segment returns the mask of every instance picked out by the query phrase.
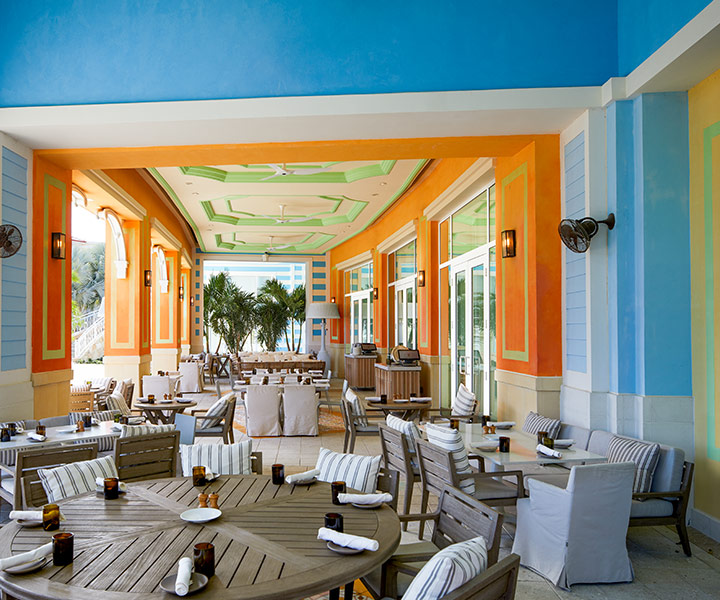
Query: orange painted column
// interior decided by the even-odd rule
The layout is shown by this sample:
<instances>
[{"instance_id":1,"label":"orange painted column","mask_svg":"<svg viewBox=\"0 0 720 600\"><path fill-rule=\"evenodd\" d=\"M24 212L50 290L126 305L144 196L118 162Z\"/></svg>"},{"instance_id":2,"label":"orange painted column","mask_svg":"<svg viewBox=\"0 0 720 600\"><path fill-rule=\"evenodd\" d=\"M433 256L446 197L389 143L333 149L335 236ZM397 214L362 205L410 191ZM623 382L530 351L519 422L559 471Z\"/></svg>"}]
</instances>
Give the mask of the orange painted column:
<instances>
[{"instance_id":1,"label":"orange painted column","mask_svg":"<svg viewBox=\"0 0 720 600\"><path fill-rule=\"evenodd\" d=\"M71 359L71 201L71 171L59 167L35 155L33 178L32 259L33 280L32 295L32 380L34 391L34 418L40 418L64 414L68 412L69 394L69 383L72 378ZM65 259L51 258L51 239L54 232L65 234Z\"/></svg>"},{"instance_id":2,"label":"orange painted column","mask_svg":"<svg viewBox=\"0 0 720 600\"><path fill-rule=\"evenodd\" d=\"M190 288L191 282L191 269L187 268L181 268L180 279L180 289L182 292L180 299L180 316L181 320L180 327L180 336L181 354L190 354L190 334L191 328L190 299L192 292Z\"/></svg>"},{"instance_id":3,"label":"orange painted column","mask_svg":"<svg viewBox=\"0 0 720 600\"><path fill-rule=\"evenodd\" d=\"M551 416L559 415L559 387L562 374L561 272L561 244L557 234L557 225L560 219L560 177L559 140L554 136L542 136L511 157L497 158L496 174L497 204L496 239L500 240L502 230L515 230L517 256L503 259L498 245L497 272L497 371L499 410L500 418L524 419L528 410L535 410Z\"/></svg>"},{"instance_id":4,"label":"orange painted column","mask_svg":"<svg viewBox=\"0 0 720 600\"><path fill-rule=\"evenodd\" d=\"M388 346L387 330L388 316L388 293L387 254L378 253L376 250L373 254L373 287L378 290L378 298L373 300L374 326L374 342L380 351L387 352Z\"/></svg>"},{"instance_id":5,"label":"orange painted column","mask_svg":"<svg viewBox=\"0 0 720 600\"><path fill-rule=\"evenodd\" d=\"M161 288L160 266L156 254L153 254L152 311L151 318L152 330L151 339L152 371L177 371L180 348L180 306L179 297L180 257L178 251L165 250L165 254L168 286L166 291Z\"/></svg>"}]
</instances>

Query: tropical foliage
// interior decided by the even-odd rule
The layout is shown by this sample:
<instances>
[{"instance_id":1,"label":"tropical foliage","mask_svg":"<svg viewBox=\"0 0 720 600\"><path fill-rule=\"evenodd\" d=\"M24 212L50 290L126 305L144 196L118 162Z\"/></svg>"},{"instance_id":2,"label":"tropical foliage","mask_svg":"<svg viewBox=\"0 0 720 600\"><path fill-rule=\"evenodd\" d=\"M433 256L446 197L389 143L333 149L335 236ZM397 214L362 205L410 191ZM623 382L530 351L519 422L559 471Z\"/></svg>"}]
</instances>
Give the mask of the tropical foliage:
<instances>
[{"instance_id":1,"label":"tropical foliage","mask_svg":"<svg viewBox=\"0 0 720 600\"><path fill-rule=\"evenodd\" d=\"M72 253L72 268L73 272L72 283L72 300L77 306L77 310L80 315L98 308L104 296L105 286L105 248L103 244L74 245Z\"/></svg>"}]
</instances>

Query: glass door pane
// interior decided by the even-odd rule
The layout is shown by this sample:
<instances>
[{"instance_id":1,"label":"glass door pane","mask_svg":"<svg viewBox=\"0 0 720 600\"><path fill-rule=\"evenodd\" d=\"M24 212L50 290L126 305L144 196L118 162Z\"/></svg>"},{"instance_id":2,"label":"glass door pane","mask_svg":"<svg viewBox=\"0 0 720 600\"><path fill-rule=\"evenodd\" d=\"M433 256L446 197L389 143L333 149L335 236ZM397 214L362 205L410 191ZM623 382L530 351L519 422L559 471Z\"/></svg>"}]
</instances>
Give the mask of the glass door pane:
<instances>
[{"instance_id":1,"label":"glass door pane","mask_svg":"<svg viewBox=\"0 0 720 600\"><path fill-rule=\"evenodd\" d=\"M407 327L407 340L406 345L410 348L416 348L416 329L415 308L416 306L414 296L414 287L408 287L405 292L406 300L406 307L407 313L406 317Z\"/></svg>"},{"instance_id":2,"label":"glass door pane","mask_svg":"<svg viewBox=\"0 0 720 600\"><path fill-rule=\"evenodd\" d=\"M361 337L358 341L364 342L368 342L368 303L367 298L361 298L360 301L361 329Z\"/></svg>"},{"instance_id":3,"label":"glass door pane","mask_svg":"<svg viewBox=\"0 0 720 600\"><path fill-rule=\"evenodd\" d=\"M396 293L396 313L397 317L396 322L396 345L406 344L405 337L405 299L404 290L398 290Z\"/></svg>"},{"instance_id":4,"label":"glass door pane","mask_svg":"<svg viewBox=\"0 0 720 600\"><path fill-rule=\"evenodd\" d=\"M455 328L455 382L453 394L461 382L465 384L466 366L466 292L465 288L466 278L465 270L455 273L455 315L456 319Z\"/></svg>"},{"instance_id":5,"label":"glass door pane","mask_svg":"<svg viewBox=\"0 0 720 600\"><path fill-rule=\"evenodd\" d=\"M470 323L472 347L471 389L475 395L479 406L484 412L485 408L485 305L484 287L485 283L485 268L483 263L471 268L472 304L471 308L472 318Z\"/></svg>"},{"instance_id":6,"label":"glass door pane","mask_svg":"<svg viewBox=\"0 0 720 600\"><path fill-rule=\"evenodd\" d=\"M489 266L488 281L489 285L488 298L488 321L487 334L489 349L487 353L489 357L488 368L489 368L488 379L489 413L494 420L497 419L497 384L495 379L496 363L497 358L496 351L496 276L495 253L495 246L489 251Z\"/></svg>"},{"instance_id":7,"label":"glass door pane","mask_svg":"<svg viewBox=\"0 0 720 600\"><path fill-rule=\"evenodd\" d=\"M352 300L352 343L355 343L359 341L359 309L357 300Z\"/></svg>"}]
</instances>

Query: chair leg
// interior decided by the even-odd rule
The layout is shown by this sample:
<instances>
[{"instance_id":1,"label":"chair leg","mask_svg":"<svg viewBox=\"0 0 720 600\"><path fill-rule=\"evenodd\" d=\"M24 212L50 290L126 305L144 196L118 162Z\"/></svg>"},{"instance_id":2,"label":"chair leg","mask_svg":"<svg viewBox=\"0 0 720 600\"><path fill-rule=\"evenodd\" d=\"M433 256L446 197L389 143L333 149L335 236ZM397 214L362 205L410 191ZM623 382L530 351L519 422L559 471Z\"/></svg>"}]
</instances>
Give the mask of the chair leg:
<instances>
[{"instance_id":1,"label":"chair leg","mask_svg":"<svg viewBox=\"0 0 720 600\"><path fill-rule=\"evenodd\" d=\"M692 555L690 543L688 534L684 518L676 523L676 527L684 553L689 557Z\"/></svg>"},{"instance_id":2,"label":"chair leg","mask_svg":"<svg viewBox=\"0 0 720 600\"><path fill-rule=\"evenodd\" d=\"M347 453L348 443L350 434L349 430L346 429L344 439L343 449L343 453Z\"/></svg>"},{"instance_id":3,"label":"chair leg","mask_svg":"<svg viewBox=\"0 0 720 600\"><path fill-rule=\"evenodd\" d=\"M404 510L404 514L409 514L411 509L411 502L413 490L414 479L411 474L405 476L406 483L405 487ZM402 526L403 530L407 531L408 526L408 522L404 522Z\"/></svg>"},{"instance_id":4,"label":"chair leg","mask_svg":"<svg viewBox=\"0 0 720 600\"><path fill-rule=\"evenodd\" d=\"M427 511L428 502L429 498L429 492L423 488L421 496L420 513L424 515ZM419 526L419 539L422 539L424 530L425 521L420 521Z\"/></svg>"},{"instance_id":5,"label":"chair leg","mask_svg":"<svg viewBox=\"0 0 720 600\"><path fill-rule=\"evenodd\" d=\"M354 451L356 436L355 432L351 432L349 445L348 450L349 453L353 453Z\"/></svg>"}]
</instances>

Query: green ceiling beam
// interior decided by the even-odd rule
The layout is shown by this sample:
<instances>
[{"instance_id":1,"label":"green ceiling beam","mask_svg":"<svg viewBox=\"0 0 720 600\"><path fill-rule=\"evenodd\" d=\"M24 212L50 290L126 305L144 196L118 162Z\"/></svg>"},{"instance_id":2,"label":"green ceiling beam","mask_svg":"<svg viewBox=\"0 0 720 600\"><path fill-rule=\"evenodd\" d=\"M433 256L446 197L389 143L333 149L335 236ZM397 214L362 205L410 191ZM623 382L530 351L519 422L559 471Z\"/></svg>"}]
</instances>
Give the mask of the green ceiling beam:
<instances>
[{"instance_id":1,"label":"green ceiling beam","mask_svg":"<svg viewBox=\"0 0 720 600\"><path fill-rule=\"evenodd\" d=\"M258 252L262 253L268 251L269 244L248 244L243 242L235 243L224 241L221 234L215 234L216 247L226 250L243 253L248 252L254 253ZM309 235L313 237L312 241L291 245L286 248L282 248L282 252L302 252L319 248L336 236L332 234L318 233Z\"/></svg>"}]
</instances>

